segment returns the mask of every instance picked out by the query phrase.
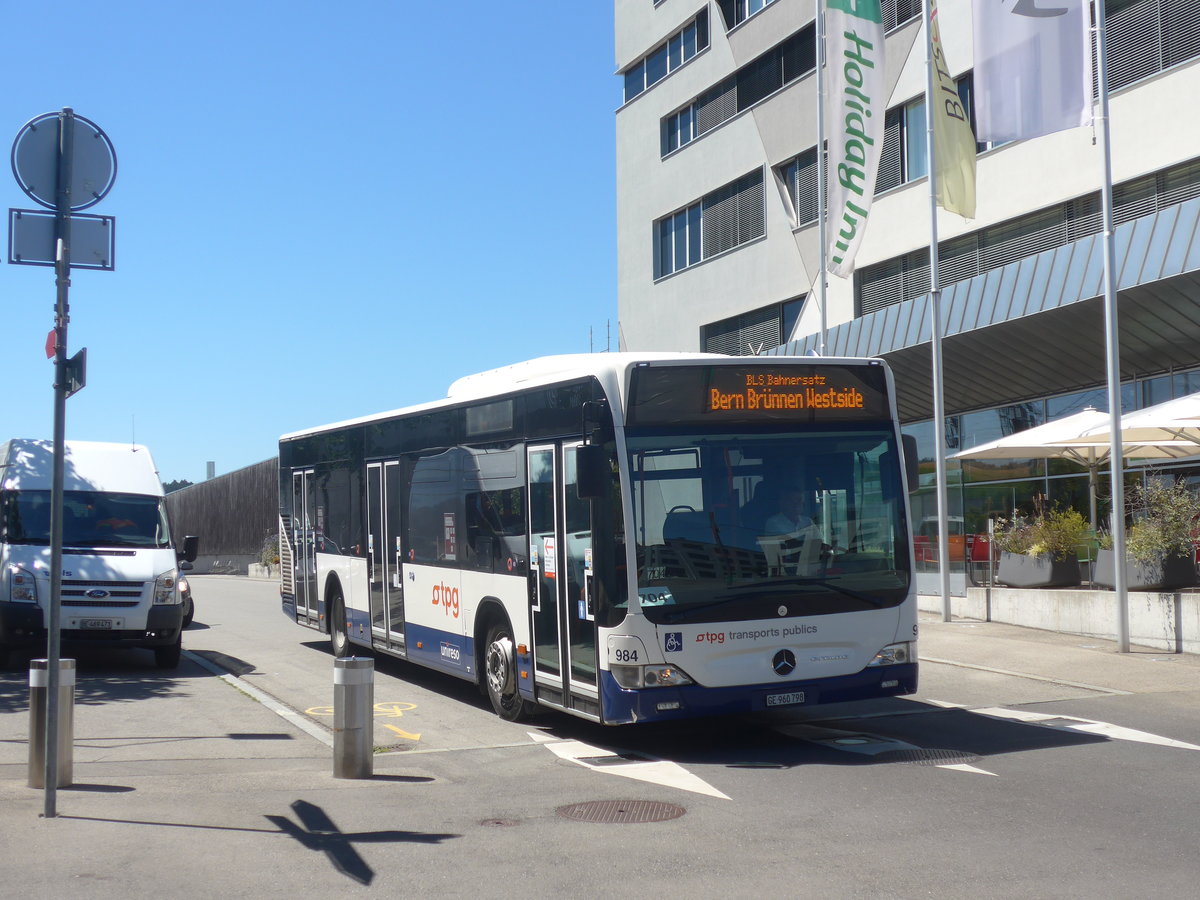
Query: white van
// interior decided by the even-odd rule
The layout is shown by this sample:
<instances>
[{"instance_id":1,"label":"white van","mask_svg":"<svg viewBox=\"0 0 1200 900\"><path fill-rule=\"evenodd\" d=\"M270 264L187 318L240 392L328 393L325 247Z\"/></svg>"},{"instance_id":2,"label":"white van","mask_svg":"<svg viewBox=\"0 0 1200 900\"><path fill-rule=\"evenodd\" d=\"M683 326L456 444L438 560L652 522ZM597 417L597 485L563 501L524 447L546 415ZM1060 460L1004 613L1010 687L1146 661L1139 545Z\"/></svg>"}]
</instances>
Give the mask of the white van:
<instances>
[{"instance_id":1,"label":"white van","mask_svg":"<svg viewBox=\"0 0 1200 900\"><path fill-rule=\"evenodd\" d=\"M65 443L60 629L63 645L80 644L150 648L160 669L176 668L180 660L183 610L178 585L179 567L189 568L196 555L196 537L186 538L178 554L169 529L162 485L149 451L141 445L71 441ZM13 439L0 446L0 664L14 648L45 646L51 581L50 521L53 468L53 442L41 440Z\"/></svg>"}]
</instances>

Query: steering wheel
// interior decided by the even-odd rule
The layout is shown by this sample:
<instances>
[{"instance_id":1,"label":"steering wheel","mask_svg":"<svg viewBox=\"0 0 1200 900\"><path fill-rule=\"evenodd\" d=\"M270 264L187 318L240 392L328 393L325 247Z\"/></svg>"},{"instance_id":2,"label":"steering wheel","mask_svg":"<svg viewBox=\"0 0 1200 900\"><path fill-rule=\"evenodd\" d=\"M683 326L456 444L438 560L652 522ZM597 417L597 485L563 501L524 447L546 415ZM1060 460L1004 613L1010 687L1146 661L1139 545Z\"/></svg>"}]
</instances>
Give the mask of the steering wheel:
<instances>
[{"instance_id":1,"label":"steering wheel","mask_svg":"<svg viewBox=\"0 0 1200 900\"><path fill-rule=\"evenodd\" d=\"M678 511L683 511L696 512L695 508L689 505L677 505L668 510L667 515L669 515Z\"/></svg>"}]
</instances>

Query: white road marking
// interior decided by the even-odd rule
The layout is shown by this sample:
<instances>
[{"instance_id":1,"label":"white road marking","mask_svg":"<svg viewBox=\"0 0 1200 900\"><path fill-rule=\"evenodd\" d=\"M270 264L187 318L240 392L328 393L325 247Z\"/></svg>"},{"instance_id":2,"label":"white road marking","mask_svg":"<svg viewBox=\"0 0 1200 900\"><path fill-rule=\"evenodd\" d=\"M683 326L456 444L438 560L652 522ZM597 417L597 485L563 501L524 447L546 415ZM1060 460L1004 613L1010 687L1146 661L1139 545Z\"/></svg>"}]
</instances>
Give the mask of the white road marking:
<instances>
[{"instance_id":1,"label":"white road marking","mask_svg":"<svg viewBox=\"0 0 1200 900\"><path fill-rule=\"evenodd\" d=\"M542 734L530 732L530 737L553 752L556 756L597 772L616 775L663 786L724 799L730 798L674 762L650 758L642 759L627 759L614 751L596 747L574 740L557 740Z\"/></svg>"},{"instance_id":2,"label":"white road marking","mask_svg":"<svg viewBox=\"0 0 1200 900\"><path fill-rule=\"evenodd\" d=\"M977 708L970 711L986 716L1014 720L1025 723L1058 730L1093 734L1114 740L1122 740L1196 751L1200 751L1200 746L1108 723L1065 715L1049 714L999 708Z\"/></svg>"},{"instance_id":3,"label":"white road marking","mask_svg":"<svg viewBox=\"0 0 1200 900\"><path fill-rule=\"evenodd\" d=\"M775 728L778 732L832 749L873 757L883 753L897 751L914 751L919 752L923 749L910 743L861 732L848 732L808 725L786 725ZM992 772L967 764L961 763L955 764L934 764L939 768L998 777L997 773Z\"/></svg>"}]
</instances>

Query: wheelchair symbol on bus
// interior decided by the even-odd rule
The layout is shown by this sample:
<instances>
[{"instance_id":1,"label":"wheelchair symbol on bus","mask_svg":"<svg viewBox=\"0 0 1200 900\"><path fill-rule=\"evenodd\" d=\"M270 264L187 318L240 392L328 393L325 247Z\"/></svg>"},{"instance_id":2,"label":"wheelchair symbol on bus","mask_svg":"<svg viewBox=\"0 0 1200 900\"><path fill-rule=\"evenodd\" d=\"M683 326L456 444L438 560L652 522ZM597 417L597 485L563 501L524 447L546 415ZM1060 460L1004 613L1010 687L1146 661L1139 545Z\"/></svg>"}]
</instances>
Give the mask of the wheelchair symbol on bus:
<instances>
[{"instance_id":1,"label":"wheelchair symbol on bus","mask_svg":"<svg viewBox=\"0 0 1200 900\"><path fill-rule=\"evenodd\" d=\"M669 632L665 634L664 645L665 652L679 652L684 649L683 636L681 632Z\"/></svg>"}]
</instances>

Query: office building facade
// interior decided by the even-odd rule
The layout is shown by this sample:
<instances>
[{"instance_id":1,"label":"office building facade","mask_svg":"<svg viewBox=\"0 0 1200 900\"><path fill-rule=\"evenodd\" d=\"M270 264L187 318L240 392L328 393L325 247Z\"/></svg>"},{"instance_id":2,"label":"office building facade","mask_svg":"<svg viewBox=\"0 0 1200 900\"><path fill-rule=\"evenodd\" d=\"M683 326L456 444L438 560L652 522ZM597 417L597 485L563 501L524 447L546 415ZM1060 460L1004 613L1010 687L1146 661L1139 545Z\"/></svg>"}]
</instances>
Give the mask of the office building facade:
<instances>
[{"instance_id":1,"label":"office building facade","mask_svg":"<svg viewBox=\"0 0 1200 900\"><path fill-rule=\"evenodd\" d=\"M816 186L815 0L615 0L615 61L626 92L616 115L619 332L621 349L700 350L735 354L820 352L821 317L815 287L819 265ZM1094 128L1078 128L1030 140L977 148L977 211L973 220L938 210L948 453L1090 406L1107 409L1101 238L1102 150ZM1107 0L1109 79L1123 404L1129 410L1200 389L1200 114L1200 4L1190 0ZM881 0L886 32L887 109L881 166L870 218L851 278L828 277L826 355L883 356L896 372L901 417L920 442L924 476L931 484L933 456L928 185L925 146L925 47L920 0ZM965 517L968 530L1038 493L1085 508L1086 477L1068 464L1018 459L1008 464L953 466L952 514ZM969 109L973 90L971 0L939 0L939 22L947 62ZM914 518L933 515L932 491L917 498Z\"/></svg>"}]
</instances>

